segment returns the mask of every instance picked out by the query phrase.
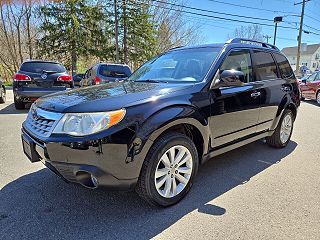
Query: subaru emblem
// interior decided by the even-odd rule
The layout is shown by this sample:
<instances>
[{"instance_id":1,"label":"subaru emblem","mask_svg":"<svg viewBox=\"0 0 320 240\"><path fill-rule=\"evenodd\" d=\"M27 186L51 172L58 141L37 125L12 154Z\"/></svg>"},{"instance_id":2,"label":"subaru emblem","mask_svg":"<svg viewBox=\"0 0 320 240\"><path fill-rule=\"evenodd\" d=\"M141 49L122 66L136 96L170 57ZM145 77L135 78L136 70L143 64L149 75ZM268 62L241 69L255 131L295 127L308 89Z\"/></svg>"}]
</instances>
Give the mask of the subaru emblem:
<instances>
[{"instance_id":1,"label":"subaru emblem","mask_svg":"<svg viewBox=\"0 0 320 240\"><path fill-rule=\"evenodd\" d=\"M38 120L39 118L39 117L35 108L32 108L31 113L32 117L34 120Z\"/></svg>"}]
</instances>

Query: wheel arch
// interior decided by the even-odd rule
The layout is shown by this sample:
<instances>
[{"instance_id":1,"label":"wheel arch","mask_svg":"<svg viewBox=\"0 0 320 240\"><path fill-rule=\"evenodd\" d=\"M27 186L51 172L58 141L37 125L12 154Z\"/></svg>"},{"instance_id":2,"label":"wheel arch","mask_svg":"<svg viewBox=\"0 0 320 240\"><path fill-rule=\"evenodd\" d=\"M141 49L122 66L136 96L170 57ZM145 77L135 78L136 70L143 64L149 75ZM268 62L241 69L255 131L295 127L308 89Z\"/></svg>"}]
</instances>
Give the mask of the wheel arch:
<instances>
[{"instance_id":1,"label":"wheel arch","mask_svg":"<svg viewBox=\"0 0 320 240\"><path fill-rule=\"evenodd\" d=\"M154 114L145 121L137 133L137 137L146 141L149 140L154 143L157 139L170 132L178 132L184 134L193 140L198 152L199 159L208 151L209 141L209 128L207 120L205 118L195 107L186 105L179 105L173 106L161 110ZM151 146L147 149L150 150Z\"/></svg>"},{"instance_id":2,"label":"wheel arch","mask_svg":"<svg viewBox=\"0 0 320 240\"><path fill-rule=\"evenodd\" d=\"M279 105L275 118L272 125L270 129L273 130L277 127L280 120L283 114L286 109L290 109L293 113L294 114L294 118L296 118L297 114L298 105L297 104L299 103L295 103L291 98L286 95L282 100L280 104Z\"/></svg>"}]
</instances>

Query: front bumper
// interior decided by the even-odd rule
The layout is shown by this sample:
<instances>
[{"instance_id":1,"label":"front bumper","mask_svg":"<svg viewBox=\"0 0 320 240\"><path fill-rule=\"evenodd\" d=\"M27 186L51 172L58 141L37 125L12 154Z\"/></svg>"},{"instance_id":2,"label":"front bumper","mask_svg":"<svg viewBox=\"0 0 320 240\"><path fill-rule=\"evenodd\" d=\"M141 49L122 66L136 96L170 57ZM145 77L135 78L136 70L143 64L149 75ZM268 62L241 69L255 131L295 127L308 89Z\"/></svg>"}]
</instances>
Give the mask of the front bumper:
<instances>
[{"instance_id":1,"label":"front bumper","mask_svg":"<svg viewBox=\"0 0 320 240\"><path fill-rule=\"evenodd\" d=\"M104 144L91 144L76 142L78 143L47 142L47 143L35 138L24 129L22 129L22 139L25 153L32 162L40 161L53 172L68 182L78 183L90 188L102 187L117 190L128 190L134 188L139 176L140 166L139 162L129 162L127 158L128 149L126 144L114 144L110 143ZM29 144L30 149L27 148Z\"/></svg>"}]
</instances>

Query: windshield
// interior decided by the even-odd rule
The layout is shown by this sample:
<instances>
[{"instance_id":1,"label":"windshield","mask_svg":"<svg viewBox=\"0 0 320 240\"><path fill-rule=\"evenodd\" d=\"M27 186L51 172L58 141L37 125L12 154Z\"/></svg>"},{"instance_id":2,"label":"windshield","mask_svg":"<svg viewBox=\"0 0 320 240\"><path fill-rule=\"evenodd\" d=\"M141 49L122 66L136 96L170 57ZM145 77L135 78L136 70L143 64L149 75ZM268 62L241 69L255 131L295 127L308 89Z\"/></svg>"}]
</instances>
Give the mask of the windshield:
<instances>
[{"instance_id":1,"label":"windshield","mask_svg":"<svg viewBox=\"0 0 320 240\"><path fill-rule=\"evenodd\" d=\"M128 80L139 81L148 81L152 80L162 82L160 81L171 82L181 82L188 81L193 82L202 81L206 75L211 65L215 59L221 48L212 48L208 47L206 48L200 48L188 49L174 50L159 56L147 62L143 65L135 72L131 76Z\"/></svg>"},{"instance_id":2,"label":"windshield","mask_svg":"<svg viewBox=\"0 0 320 240\"><path fill-rule=\"evenodd\" d=\"M38 73L48 72L61 73L66 72L66 69L61 64L49 62L26 62L21 65L20 70L25 72Z\"/></svg>"}]
</instances>

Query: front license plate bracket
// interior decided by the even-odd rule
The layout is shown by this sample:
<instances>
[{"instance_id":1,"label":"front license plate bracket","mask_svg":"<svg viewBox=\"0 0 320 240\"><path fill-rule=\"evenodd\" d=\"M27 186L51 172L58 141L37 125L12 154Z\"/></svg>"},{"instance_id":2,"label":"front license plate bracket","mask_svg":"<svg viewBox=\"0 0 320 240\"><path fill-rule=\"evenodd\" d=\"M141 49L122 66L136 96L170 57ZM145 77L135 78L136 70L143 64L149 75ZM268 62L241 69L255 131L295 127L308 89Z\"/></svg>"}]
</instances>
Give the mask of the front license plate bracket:
<instances>
[{"instance_id":1,"label":"front license plate bracket","mask_svg":"<svg viewBox=\"0 0 320 240\"><path fill-rule=\"evenodd\" d=\"M39 155L38 154L35 149L36 144L32 141L32 139L24 135L23 134L22 139L23 150L25 154L29 159L32 162L36 162L40 161Z\"/></svg>"}]
</instances>

